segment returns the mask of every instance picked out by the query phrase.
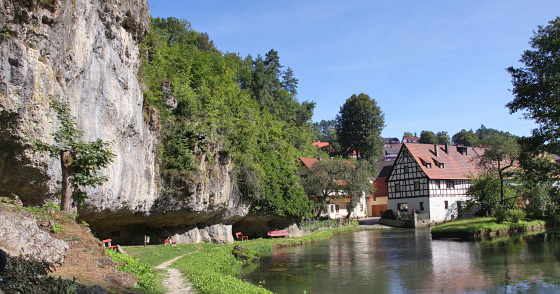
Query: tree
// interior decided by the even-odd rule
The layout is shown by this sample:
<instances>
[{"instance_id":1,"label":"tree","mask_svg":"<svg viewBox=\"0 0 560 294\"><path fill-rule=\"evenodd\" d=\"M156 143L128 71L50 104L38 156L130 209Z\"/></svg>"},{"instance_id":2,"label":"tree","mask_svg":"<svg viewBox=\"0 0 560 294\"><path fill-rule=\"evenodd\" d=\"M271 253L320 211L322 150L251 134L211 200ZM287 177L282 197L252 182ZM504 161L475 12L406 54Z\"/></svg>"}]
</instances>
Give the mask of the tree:
<instances>
[{"instance_id":1,"label":"tree","mask_svg":"<svg viewBox=\"0 0 560 294\"><path fill-rule=\"evenodd\" d=\"M560 109L559 105L560 83L560 17L558 17L545 26L539 26L530 41L531 49L524 52L520 60L524 66L518 68L510 67L506 70L511 74L513 87L512 92L514 99L506 105L512 113L523 111L525 118L533 120L540 126L533 130L531 137L521 139L524 152L528 154L527 160L522 160L523 168L543 173L530 165L534 162L530 158L535 158L544 153L560 154ZM542 174L543 177L552 177L560 175L560 166L549 161L549 166L545 168L550 174Z\"/></svg>"},{"instance_id":2,"label":"tree","mask_svg":"<svg viewBox=\"0 0 560 294\"><path fill-rule=\"evenodd\" d=\"M336 118L336 132L341 151L345 155L351 155L355 152L358 159L365 159L371 162L376 162L380 156L384 143L381 137L381 132L384 127L384 115L374 99L365 94L360 94L351 96L340 109L340 111Z\"/></svg>"},{"instance_id":3,"label":"tree","mask_svg":"<svg viewBox=\"0 0 560 294\"><path fill-rule=\"evenodd\" d=\"M479 161L478 164L485 173L489 176L497 178L499 182L499 202L502 208L513 208L506 206L511 206L505 194L505 188L506 180L514 175L513 171L516 166L520 153L520 149L517 140L514 136L506 134L506 135L493 134L484 140L483 144L488 147L479 157Z\"/></svg>"},{"instance_id":4,"label":"tree","mask_svg":"<svg viewBox=\"0 0 560 294\"><path fill-rule=\"evenodd\" d=\"M288 67L284 72L282 76L282 88L286 90L291 95L296 95L297 93L297 86L299 81L295 76L292 69Z\"/></svg>"},{"instance_id":5,"label":"tree","mask_svg":"<svg viewBox=\"0 0 560 294\"><path fill-rule=\"evenodd\" d=\"M438 139L436 135L432 132L430 131L422 131L420 137L419 143L428 144L438 144Z\"/></svg>"},{"instance_id":6,"label":"tree","mask_svg":"<svg viewBox=\"0 0 560 294\"><path fill-rule=\"evenodd\" d=\"M317 200L315 201L315 205L317 212L317 217L327 210L327 200L330 195L336 195L342 188L338 179L344 178L349 166L348 161L336 160L320 160L313 164L311 172L306 178L302 178L301 181L305 191L309 196L317 196Z\"/></svg>"},{"instance_id":7,"label":"tree","mask_svg":"<svg viewBox=\"0 0 560 294\"><path fill-rule=\"evenodd\" d=\"M336 121L334 120L321 120L321 122L317 123L313 123L314 130L316 138L316 140L323 142L328 142L332 144L336 141L337 141L335 125L336 125Z\"/></svg>"},{"instance_id":8,"label":"tree","mask_svg":"<svg viewBox=\"0 0 560 294\"><path fill-rule=\"evenodd\" d=\"M83 133L76 128L76 122L74 117L70 114L69 105L54 99L51 102L51 108L55 111L60 124L58 130L52 134L54 140L54 144L50 144L42 142L34 142L35 151L48 152L51 157L59 158L61 163L62 177L61 206L64 211L70 211L72 195L78 201L84 200L85 194L80 187L96 187L107 181L107 177L101 176L98 173L99 169L107 167L112 162L115 155L109 150L110 144L99 139L93 142L83 142L81 139Z\"/></svg>"},{"instance_id":9,"label":"tree","mask_svg":"<svg viewBox=\"0 0 560 294\"><path fill-rule=\"evenodd\" d=\"M307 178L302 180L305 191L310 195L319 196L318 207L319 209L318 216L326 209L326 201L328 197L336 197L340 195L349 199L347 206L348 213L347 217L350 217L359 200L364 194L367 195L371 193L373 188L372 179L370 172L371 167L367 161L331 160L322 160L316 162L312 167L311 173Z\"/></svg>"},{"instance_id":10,"label":"tree","mask_svg":"<svg viewBox=\"0 0 560 294\"><path fill-rule=\"evenodd\" d=\"M455 144L457 144L466 146L475 147L480 145L480 142L476 134L471 130L467 131L463 128L462 130L454 135L453 135L452 139Z\"/></svg>"},{"instance_id":11,"label":"tree","mask_svg":"<svg viewBox=\"0 0 560 294\"><path fill-rule=\"evenodd\" d=\"M414 134L411 132L404 132L403 137L403 138L406 137L414 137Z\"/></svg>"},{"instance_id":12,"label":"tree","mask_svg":"<svg viewBox=\"0 0 560 294\"><path fill-rule=\"evenodd\" d=\"M442 145L449 144L450 142L450 138L446 131L441 131L436 134L437 138L437 140L438 144Z\"/></svg>"}]
</instances>

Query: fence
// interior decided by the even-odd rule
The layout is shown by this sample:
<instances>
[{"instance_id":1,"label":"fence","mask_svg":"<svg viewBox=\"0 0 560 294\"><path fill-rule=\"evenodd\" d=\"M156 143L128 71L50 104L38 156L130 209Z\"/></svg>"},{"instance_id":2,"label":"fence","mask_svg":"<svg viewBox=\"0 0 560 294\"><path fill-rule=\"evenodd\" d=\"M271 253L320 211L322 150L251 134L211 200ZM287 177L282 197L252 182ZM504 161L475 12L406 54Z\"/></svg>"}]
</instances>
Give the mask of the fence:
<instances>
[{"instance_id":1,"label":"fence","mask_svg":"<svg viewBox=\"0 0 560 294\"><path fill-rule=\"evenodd\" d=\"M340 219L330 219L328 220L305 220L301 221L300 225L300 229L314 231L321 228L333 228L344 227L349 225L348 222L345 222Z\"/></svg>"}]
</instances>

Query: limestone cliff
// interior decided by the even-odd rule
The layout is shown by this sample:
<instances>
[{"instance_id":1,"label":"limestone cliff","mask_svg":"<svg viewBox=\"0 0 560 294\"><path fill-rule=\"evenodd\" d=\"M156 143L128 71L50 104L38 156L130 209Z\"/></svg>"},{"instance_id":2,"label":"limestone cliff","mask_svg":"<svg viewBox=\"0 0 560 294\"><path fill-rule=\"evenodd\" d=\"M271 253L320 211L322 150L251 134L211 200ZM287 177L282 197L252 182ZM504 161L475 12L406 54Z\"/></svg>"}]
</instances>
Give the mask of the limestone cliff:
<instances>
[{"instance_id":1,"label":"limestone cliff","mask_svg":"<svg viewBox=\"0 0 560 294\"><path fill-rule=\"evenodd\" d=\"M89 222L103 235L110 235L125 229L139 234L157 232L155 228L189 226L204 227L222 223L229 224L248 213L249 204L243 202L232 174L232 163L226 153L219 164L209 165L203 157L199 161L200 174L186 199L170 199L160 196L159 188L157 113L144 110L142 90L136 74L140 63L139 44L149 28L149 13L147 0L0 0L0 126L0 194L15 193L27 204L39 204L46 198L56 196L60 188L60 163L43 155L33 153L29 146L32 140L52 141L51 134L57 125L53 114L49 109L49 97L54 96L68 102L86 141L101 138L112 143L112 150L116 155L115 162L101 173L110 179L102 187L88 190L89 199L80 212L81 217Z\"/></svg>"}]
</instances>

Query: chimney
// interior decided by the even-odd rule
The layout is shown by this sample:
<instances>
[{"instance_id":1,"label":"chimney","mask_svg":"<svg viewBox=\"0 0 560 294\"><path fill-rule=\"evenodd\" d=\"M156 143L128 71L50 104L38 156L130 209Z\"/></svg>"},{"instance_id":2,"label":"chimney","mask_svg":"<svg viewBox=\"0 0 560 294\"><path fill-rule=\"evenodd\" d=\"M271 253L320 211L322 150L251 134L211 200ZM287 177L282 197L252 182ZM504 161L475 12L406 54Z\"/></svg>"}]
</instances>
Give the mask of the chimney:
<instances>
[{"instance_id":1,"label":"chimney","mask_svg":"<svg viewBox=\"0 0 560 294\"><path fill-rule=\"evenodd\" d=\"M437 158L439 155L438 149L438 145L434 145L434 153Z\"/></svg>"},{"instance_id":2,"label":"chimney","mask_svg":"<svg viewBox=\"0 0 560 294\"><path fill-rule=\"evenodd\" d=\"M448 143L446 143L444 149L445 147L445 153L448 154L449 154L450 148L450 144Z\"/></svg>"}]
</instances>

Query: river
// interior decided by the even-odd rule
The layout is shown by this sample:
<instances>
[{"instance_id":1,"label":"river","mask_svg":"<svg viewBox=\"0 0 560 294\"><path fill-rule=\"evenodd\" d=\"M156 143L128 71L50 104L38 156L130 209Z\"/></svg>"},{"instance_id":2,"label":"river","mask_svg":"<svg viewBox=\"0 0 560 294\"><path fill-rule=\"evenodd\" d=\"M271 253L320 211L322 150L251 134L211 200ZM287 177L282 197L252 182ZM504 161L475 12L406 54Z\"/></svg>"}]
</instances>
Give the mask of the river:
<instances>
[{"instance_id":1,"label":"river","mask_svg":"<svg viewBox=\"0 0 560 294\"><path fill-rule=\"evenodd\" d=\"M259 262L246 270L242 278L278 293L306 293L310 294L343 293L347 294L360 293L560 293L560 231L550 231L529 236L482 242L462 242L447 240L432 240L429 229L404 230L364 231L339 235L313 245L274 249L271 255L262 257Z\"/></svg>"}]
</instances>

